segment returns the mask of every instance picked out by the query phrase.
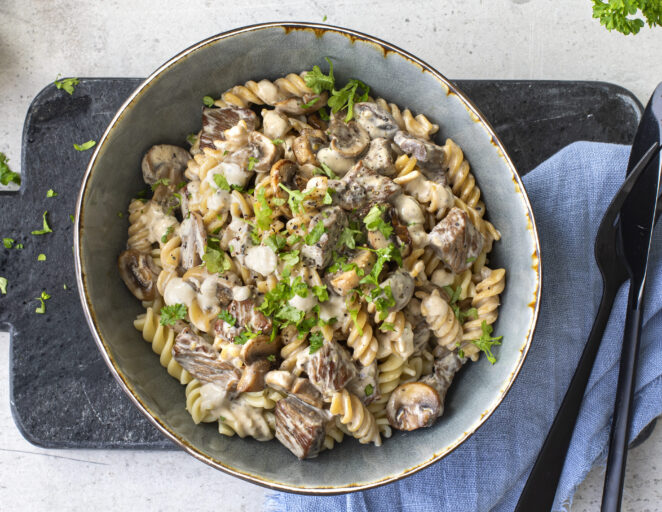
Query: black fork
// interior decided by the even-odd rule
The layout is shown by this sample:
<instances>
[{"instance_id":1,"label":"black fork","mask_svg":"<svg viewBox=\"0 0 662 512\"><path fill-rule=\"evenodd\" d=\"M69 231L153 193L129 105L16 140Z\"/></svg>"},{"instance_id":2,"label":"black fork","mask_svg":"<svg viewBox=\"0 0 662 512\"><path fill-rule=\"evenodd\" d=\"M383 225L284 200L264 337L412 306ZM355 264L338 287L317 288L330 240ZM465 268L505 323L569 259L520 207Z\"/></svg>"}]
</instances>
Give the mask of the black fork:
<instances>
[{"instance_id":1,"label":"black fork","mask_svg":"<svg viewBox=\"0 0 662 512\"><path fill-rule=\"evenodd\" d=\"M629 279L623 256L618 249L618 216L624 202L646 165L639 165L628 176L608 207L599 226L594 247L596 262L602 276L603 290L598 312L576 370L553 423L523 490L515 510L517 512L543 511L551 509L584 394L613 304L616 295L621 285ZM659 145L651 146L641 160L642 164L649 161L659 150ZM656 221L662 210L659 203L656 215Z\"/></svg>"}]
</instances>

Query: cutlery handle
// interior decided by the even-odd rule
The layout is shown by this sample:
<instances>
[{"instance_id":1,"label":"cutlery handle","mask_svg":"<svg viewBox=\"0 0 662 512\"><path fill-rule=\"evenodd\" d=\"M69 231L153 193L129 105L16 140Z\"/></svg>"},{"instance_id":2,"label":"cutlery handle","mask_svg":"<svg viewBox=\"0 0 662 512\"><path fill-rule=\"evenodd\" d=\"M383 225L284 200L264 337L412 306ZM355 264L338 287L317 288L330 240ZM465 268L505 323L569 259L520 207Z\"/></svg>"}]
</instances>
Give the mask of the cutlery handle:
<instances>
[{"instance_id":1,"label":"cutlery handle","mask_svg":"<svg viewBox=\"0 0 662 512\"><path fill-rule=\"evenodd\" d=\"M586 344L568 389L526 483L514 512L545 511L551 509L574 428L586 388L604 331L611 311L617 290L612 287L604 289L598 312Z\"/></svg>"},{"instance_id":2,"label":"cutlery handle","mask_svg":"<svg viewBox=\"0 0 662 512\"><path fill-rule=\"evenodd\" d=\"M633 392L634 392L643 308L643 302L639 300L643 293L643 284L639 287L631 283L623 340L612 427L610 435L609 448L602 502L602 512L615 512L620 511L627 454L627 447L630 431L630 422Z\"/></svg>"}]
</instances>

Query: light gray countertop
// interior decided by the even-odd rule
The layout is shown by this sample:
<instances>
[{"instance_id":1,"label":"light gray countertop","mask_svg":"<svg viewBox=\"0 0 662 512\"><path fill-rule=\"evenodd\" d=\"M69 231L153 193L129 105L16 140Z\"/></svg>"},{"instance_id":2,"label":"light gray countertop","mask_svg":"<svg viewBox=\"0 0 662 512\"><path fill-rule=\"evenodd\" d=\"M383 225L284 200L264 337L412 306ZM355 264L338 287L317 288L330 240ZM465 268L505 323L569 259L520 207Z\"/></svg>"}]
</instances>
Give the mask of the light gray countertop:
<instances>
[{"instance_id":1,"label":"light gray countertop","mask_svg":"<svg viewBox=\"0 0 662 512\"><path fill-rule=\"evenodd\" d=\"M58 75L86 77L143 77L179 51L204 38L232 28L265 21L292 20L322 22L348 27L386 40L408 50L452 78L544 79L595 80L612 82L630 89L644 103L662 77L662 29L644 29L635 38L607 32L591 15L591 0L438 0L406 2L399 0L338 0L327 5L318 1L288 0L255 0L247 2L153 0L92 2L72 1L2 0L0 10L0 150L9 156L12 169L20 170L21 133L25 114L32 98ZM0 501L2 510L48 510L131 509L171 510L194 507L199 510L260 510L264 490L216 471L180 452L112 450L44 450L26 442L13 424L9 403L8 335L0 333ZM629 454L624 509L634 511L662 510L662 427L658 427L652 437ZM572 511L599 510L603 469L595 468L577 491Z\"/></svg>"}]
</instances>

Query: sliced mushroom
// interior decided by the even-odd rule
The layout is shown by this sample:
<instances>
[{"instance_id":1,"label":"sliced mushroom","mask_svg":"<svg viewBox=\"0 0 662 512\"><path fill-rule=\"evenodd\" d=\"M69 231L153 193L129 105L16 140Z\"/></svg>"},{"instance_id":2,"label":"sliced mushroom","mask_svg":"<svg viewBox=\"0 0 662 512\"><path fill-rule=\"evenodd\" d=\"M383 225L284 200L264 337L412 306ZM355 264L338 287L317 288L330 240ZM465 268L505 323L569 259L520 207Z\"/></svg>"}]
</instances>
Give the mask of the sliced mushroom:
<instances>
[{"instance_id":1,"label":"sliced mushroom","mask_svg":"<svg viewBox=\"0 0 662 512\"><path fill-rule=\"evenodd\" d=\"M411 155L417 159L418 165L428 179L432 180L442 185L446 185L447 181L444 150L441 147L435 144L415 137L406 132L400 131L394 136L394 141L399 148L406 153Z\"/></svg>"},{"instance_id":2,"label":"sliced mushroom","mask_svg":"<svg viewBox=\"0 0 662 512\"><path fill-rule=\"evenodd\" d=\"M396 172L390 142L384 138L372 139L367 153L363 158L364 164L381 175L392 177Z\"/></svg>"},{"instance_id":3,"label":"sliced mushroom","mask_svg":"<svg viewBox=\"0 0 662 512\"><path fill-rule=\"evenodd\" d=\"M391 395L387 404L386 413L390 425L399 430L411 431L419 428L431 426L443 410L441 400L437 391L432 386L419 382L410 382L398 386Z\"/></svg>"},{"instance_id":4,"label":"sliced mushroom","mask_svg":"<svg viewBox=\"0 0 662 512\"><path fill-rule=\"evenodd\" d=\"M202 259L205 253L207 240L205 226L199 214L194 212L190 212L188 217L182 221L180 228L181 246L181 264L183 268L187 270L202 263Z\"/></svg>"},{"instance_id":5,"label":"sliced mushroom","mask_svg":"<svg viewBox=\"0 0 662 512\"><path fill-rule=\"evenodd\" d=\"M258 123L257 116L252 110L238 107L214 108L208 108L204 107L202 111L202 130L199 137L200 145L201 149L206 148L215 149L214 140L225 140L225 131L237 125L242 120L246 122L247 130L254 131Z\"/></svg>"},{"instance_id":6,"label":"sliced mushroom","mask_svg":"<svg viewBox=\"0 0 662 512\"><path fill-rule=\"evenodd\" d=\"M260 335L247 341L242 348L240 355L241 359L248 365L249 365L261 359L265 359L270 356L276 356L279 352L282 345L279 337L271 341L269 335Z\"/></svg>"},{"instance_id":7,"label":"sliced mushroom","mask_svg":"<svg viewBox=\"0 0 662 512\"><path fill-rule=\"evenodd\" d=\"M261 359L249 365L244 368L240 379L237 385L237 392L251 392L264 390L265 385L265 376L270 369L271 365L269 361L265 359Z\"/></svg>"},{"instance_id":8,"label":"sliced mushroom","mask_svg":"<svg viewBox=\"0 0 662 512\"><path fill-rule=\"evenodd\" d=\"M155 184L158 180L168 180L168 184L176 185L183 180L183 174L191 157L188 151L180 147L172 145L163 144L152 146L143 157L141 168L142 167L143 178L146 184L151 185Z\"/></svg>"},{"instance_id":9,"label":"sliced mushroom","mask_svg":"<svg viewBox=\"0 0 662 512\"><path fill-rule=\"evenodd\" d=\"M293 396L277 401L275 412L276 425L275 430L275 436L281 443L300 459L311 458L317 456L322 448L326 433L326 428L332 416L327 411L314 407Z\"/></svg>"},{"instance_id":10,"label":"sliced mushroom","mask_svg":"<svg viewBox=\"0 0 662 512\"><path fill-rule=\"evenodd\" d=\"M278 145L273 144L272 140L263 134L257 131L250 132L249 139L249 167L256 172L269 172L272 166L282 153L282 148Z\"/></svg>"},{"instance_id":11,"label":"sliced mushroom","mask_svg":"<svg viewBox=\"0 0 662 512\"><path fill-rule=\"evenodd\" d=\"M336 151L330 147L324 147L317 152L317 160L322 164L327 166L338 176L342 177L349 171L356 162L356 158L347 158L342 156Z\"/></svg>"},{"instance_id":12,"label":"sliced mushroom","mask_svg":"<svg viewBox=\"0 0 662 512\"><path fill-rule=\"evenodd\" d=\"M347 295L351 290L358 287L360 279L359 272L363 275L367 275L375 262L376 258L373 251L363 249L358 251L354 257L350 259L349 264L355 264L356 268L353 267L348 270L339 272L334 275L330 275L328 279L329 285L336 294L343 296Z\"/></svg>"},{"instance_id":13,"label":"sliced mushroom","mask_svg":"<svg viewBox=\"0 0 662 512\"><path fill-rule=\"evenodd\" d=\"M275 105L276 109L289 115L300 115L307 114L318 111L324 106L325 106L328 98L328 93L324 91L320 94L304 94L302 98L297 97L293 97L276 102Z\"/></svg>"},{"instance_id":14,"label":"sliced mushroom","mask_svg":"<svg viewBox=\"0 0 662 512\"><path fill-rule=\"evenodd\" d=\"M356 121L361 127L367 131L372 139L383 138L392 140L399 128L395 120L388 111L384 110L375 103L371 102L362 102L354 105L353 109Z\"/></svg>"},{"instance_id":15,"label":"sliced mushroom","mask_svg":"<svg viewBox=\"0 0 662 512\"><path fill-rule=\"evenodd\" d=\"M214 325L214 330L215 334L222 337L230 342L234 342L236 337L248 327L251 332L264 333L270 333L272 325L271 319L267 317L257 309L255 302L249 299L239 301L234 299L228 307L228 312L236 320L233 326L219 318ZM246 343L244 350L260 337ZM278 343L275 341L269 344L273 347L278 347ZM269 351L264 357L276 352ZM235 287L235 291L240 287Z\"/></svg>"},{"instance_id":16,"label":"sliced mushroom","mask_svg":"<svg viewBox=\"0 0 662 512\"><path fill-rule=\"evenodd\" d=\"M200 381L218 384L227 390L234 390L240 378L240 373L233 365L219 359L218 354L207 340L201 336L197 335L188 328L184 328L177 336L173 345L172 352L173 357L183 368Z\"/></svg>"},{"instance_id":17,"label":"sliced mushroom","mask_svg":"<svg viewBox=\"0 0 662 512\"><path fill-rule=\"evenodd\" d=\"M307 181L298 173L298 167L293 161L286 159L280 159L271 167L270 174L270 181L274 195L278 197L286 197L286 192L279 186L282 182L284 186L292 190L293 189L303 190L306 186Z\"/></svg>"},{"instance_id":18,"label":"sliced mushroom","mask_svg":"<svg viewBox=\"0 0 662 512\"><path fill-rule=\"evenodd\" d=\"M292 145L292 149L297 161L300 165L309 164L317 165L316 153L318 152L321 147L327 143L326 135L320 130L304 129L300 135L295 139Z\"/></svg>"},{"instance_id":19,"label":"sliced mushroom","mask_svg":"<svg viewBox=\"0 0 662 512\"><path fill-rule=\"evenodd\" d=\"M398 269L379 285L383 289L388 286L390 287L392 296L395 301L395 304L389 308L389 311L399 311L403 309L411 299L413 295L415 286L414 280L409 273L402 269Z\"/></svg>"},{"instance_id":20,"label":"sliced mushroom","mask_svg":"<svg viewBox=\"0 0 662 512\"><path fill-rule=\"evenodd\" d=\"M137 298L142 301L149 301L156 299L157 289L156 285L159 273L159 270L154 263L150 255L141 253L134 249L130 249L121 253L118 259L119 272L122 279L128 288L133 294Z\"/></svg>"},{"instance_id":21,"label":"sliced mushroom","mask_svg":"<svg viewBox=\"0 0 662 512\"><path fill-rule=\"evenodd\" d=\"M340 155L346 158L353 158L358 156L364 152L370 142L370 137L367 131L354 121L346 122L340 117L334 116L329 125L329 134L331 139L331 143L330 147Z\"/></svg>"}]
</instances>

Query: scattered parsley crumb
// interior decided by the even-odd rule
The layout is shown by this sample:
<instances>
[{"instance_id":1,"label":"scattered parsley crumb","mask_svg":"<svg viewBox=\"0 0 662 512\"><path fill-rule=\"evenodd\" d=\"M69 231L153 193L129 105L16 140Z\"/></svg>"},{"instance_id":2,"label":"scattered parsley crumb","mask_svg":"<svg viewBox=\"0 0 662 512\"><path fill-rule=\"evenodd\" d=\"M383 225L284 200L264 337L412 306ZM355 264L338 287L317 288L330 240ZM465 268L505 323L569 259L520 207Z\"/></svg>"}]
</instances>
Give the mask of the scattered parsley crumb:
<instances>
[{"instance_id":1,"label":"scattered parsley crumb","mask_svg":"<svg viewBox=\"0 0 662 512\"><path fill-rule=\"evenodd\" d=\"M43 314L46 312L46 308L45 301L51 298L49 294L42 290L41 295L41 296L36 298L36 300L39 300L41 305L37 308L36 307L35 313L39 314Z\"/></svg>"},{"instance_id":2,"label":"scattered parsley crumb","mask_svg":"<svg viewBox=\"0 0 662 512\"><path fill-rule=\"evenodd\" d=\"M210 107L214 106L214 99L210 96L204 96L203 99L203 104L208 107Z\"/></svg>"},{"instance_id":3,"label":"scattered parsley crumb","mask_svg":"<svg viewBox=\"0 0 662 512\"><path fill-rule=\"evenodd\" d=\"M7 293L7 289L8 281L6 278L2 277L0 277L0 293L4 295Z\"/></svg>"},{"instance_id":4,"label":"scattered parsley crumb","mask_svg":"<svg viewBox=\"0 0 662 512\"><path fill-rule=\"evenodd\" d=\"M80 82L78 78L68 78L59 80L60 75L59 74L54 83L57 89L63 90L69 94L69 95L73 95L74 90L75 86L79 84Z\"/></svg>"},{"instance_id":5,"label":"scattered parsley crumb","mask_svg":"<svg viewBox=\"0 0 662 512\"><path fill-rule=\"evenodd\" d=\"M46 194L47 198L57 197L56 196L58 195L53 189L49 189Z\"/></svg>"},{"instance_id":6,"label":"scattered parsley crumb","mask_svg":"<svg viewBox=\"0 0 662 512\"><path fill-rule=\"evenodd\" d=\"M43 228L40 230L36 230L31 232L32 235L41 235L53 232L48 223L47 218L48 211L44 211L43 216Z\"/></svg>"},{"instance_id":7,"label":"scattered parsley crumb","mask_svg":"<svg viewBox=\"0 0 662 512\"><path fill-rule=\"evenodd\" d=\"M85 151L95 146L96 145L96 141L94 140L90 140L80 145L75 143L73 144L74 148L78 151Z\"/></svg>"},{"instance_id":8,"label":"scattered parsley crumb","mask_svg":"<svg viewBox=\"0 0 662 512\"><path fill-rule=\"evenodd\" d=\"M46 261L46 255L42 253L40 255L39 253L37 260L40 261Z\"/></svg>"}]
</instances>

